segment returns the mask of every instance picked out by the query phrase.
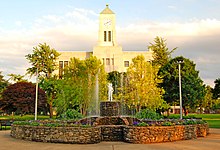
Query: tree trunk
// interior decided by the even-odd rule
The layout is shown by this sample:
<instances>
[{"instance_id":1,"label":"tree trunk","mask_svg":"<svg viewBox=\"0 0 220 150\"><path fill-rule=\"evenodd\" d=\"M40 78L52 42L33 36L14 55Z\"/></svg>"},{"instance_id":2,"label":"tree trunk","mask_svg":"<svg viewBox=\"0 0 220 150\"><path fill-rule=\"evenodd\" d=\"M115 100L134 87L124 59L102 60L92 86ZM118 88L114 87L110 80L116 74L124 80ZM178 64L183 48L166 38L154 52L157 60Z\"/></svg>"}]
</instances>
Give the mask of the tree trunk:
<instances>
[{"instance_id":1,"label":"tree trunk","mask_svg":"<svg viewBox=\"0 0 220 150\"><path fill-rule=\"evenodd\" d=\"M53 109L52 102L49 103L50 113L50 118L54 117L53 116Z\"/></svg>"},{"instance_id":2,"label":"tree trunk","mask_svg":"<svg viewBox=\"0 0 220 150\"><path fill-rule=\"evenodd\" d=\"M187 116L188 112L187 114L187 110L186 107L183 106L184 115Z\"/></svg>"}]
</instances>

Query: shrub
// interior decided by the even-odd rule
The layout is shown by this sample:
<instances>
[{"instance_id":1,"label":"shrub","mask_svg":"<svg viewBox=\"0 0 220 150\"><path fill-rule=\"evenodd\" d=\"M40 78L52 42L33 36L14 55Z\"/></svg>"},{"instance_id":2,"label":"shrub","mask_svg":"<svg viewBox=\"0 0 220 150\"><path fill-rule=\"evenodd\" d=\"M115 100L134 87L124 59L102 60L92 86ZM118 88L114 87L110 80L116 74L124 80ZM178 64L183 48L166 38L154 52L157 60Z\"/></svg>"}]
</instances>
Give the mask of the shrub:
<instances>
[{"instance_id":1,"label":"shrub","mask_svg":"<svg viewBox=\"0 0 220 150\"><path fill-rule=\"evenodd\" d=\"M172 122L168 121L164 122L160 125L165 126L172 126L174 124Z\"/></svg>"},{"instance_id":2,"label":"shrub","mask_svg":"<svg viewBox=\"0 0 220 150\"><path fill-rule=\"evenodd\" d=\"M136 125L140 127L146 126L149 126L147 123L143 122L139 123Z\"/></svg>"},{"instance_id":3,"label":"shrub","mask_svg":"<svg viewBox=\"0 0 220 150\"><path fill-rule=\"evenodd\" d=\"M48 123L44 125L47 127L60 127L64 125L65 124L53 123Z\"/></svg>"},{"instance_id":4,"label":"shrub","mask_svg":"<svg viewBox=\"0 0 220 150\"><path fill-rule=\"evenodd\" d=\"M135 115L137 118L142 119L147 119L158 120L164 117L154 111L147 109L143 109Z\"/></svg>"},{"instance_id":5,"label":"shrub","mask_svg":"<svg viewBox=\"0 0 220 150\"><path fill-rule=\"evenodd\" d=\"M197 124L197 122L193 120L186 120L182 123L185 125L190 125Z\"/></svg>"},{"instance_id":6,"label":"shrub","mask_svg":"<svg viewBox=\"0 0 220 150\"><path fill-rule=\"evenodd\" d=\"M13 124L16 125L30 125L31 123L27 121L14 121Z\"/></svg>"},{"instance_id":7,"label":"shrub","mask_svg":"<svg viewBox=\"0 0 220 150\"><path fill-rule=\"evenodd\" d=\"M63 119L74 119L75 120L83 118L83 115L74 109L68 109L67 111L60 115L60 118Z\"/></svg>"},{"instance_id":8,"label":"shrub","mask_svg":"<svg viewBox=\"0 0 220 150\"><path fill-rule=\"evenodd\" d=\"M40 123L35 121L14 121L13 124L16 125L25 125L38 126L40 125Z\"/></svg>"},{"instance_id":9,"label":"shrub","mask_svg":"<svg viewBox=\"0 0 220 150\"><path fill-rule=\"evenodd\" d=\"M208 123L206 121L202 120L198 120L197 119L196 124L203 124Z\"/></svg>"}]
</instances>

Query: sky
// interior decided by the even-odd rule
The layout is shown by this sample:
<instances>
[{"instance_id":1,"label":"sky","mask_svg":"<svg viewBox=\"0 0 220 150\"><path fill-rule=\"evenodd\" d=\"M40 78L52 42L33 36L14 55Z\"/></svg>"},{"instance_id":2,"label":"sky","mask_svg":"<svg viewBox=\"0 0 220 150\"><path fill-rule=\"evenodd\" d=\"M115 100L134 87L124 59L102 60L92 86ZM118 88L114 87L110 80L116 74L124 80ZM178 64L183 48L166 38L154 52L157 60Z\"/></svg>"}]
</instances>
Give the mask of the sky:
<instances>
[{"instance_id":1,"label":"sky","mask_svg":"<svg viewBox=\"0 0 220 150\"><path fill-rule=\"evenodd\" d=\"M108 3L110 8L116 15L116 27L117 41L123 48L123 50L148 50L149 43L154 43L154 38L157 36L164 38L169 49L178 48L171 56L174 57L181 55L192 60L195 64L200 76L204 83L213 87L216 79L220 77L220 1L218 0L139 0L79 0L11 0L1 0L0 7L0 70L7 79L7 74L19 74L24 75L29 64L24 55L32 53L34 47L38 46L39 43L47 43L53 48L59 51L92 51L93 47L97 44L98 36L99 14L105 7Z\"/></svg>"}]
</instances>

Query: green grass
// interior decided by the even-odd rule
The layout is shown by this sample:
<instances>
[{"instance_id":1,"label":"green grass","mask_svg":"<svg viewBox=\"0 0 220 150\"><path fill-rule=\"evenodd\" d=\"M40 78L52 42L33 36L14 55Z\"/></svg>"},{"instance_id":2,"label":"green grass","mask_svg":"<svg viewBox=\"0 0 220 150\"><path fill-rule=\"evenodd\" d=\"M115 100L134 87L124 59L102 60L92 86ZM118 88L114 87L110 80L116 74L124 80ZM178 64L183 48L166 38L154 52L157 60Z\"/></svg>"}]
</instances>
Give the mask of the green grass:
<instances>
[{"instance_id":1,"label":"green grass","mask_svg":"<svg viewBox=\"0 0 220 150\"><path fill-rule=\"evenodd\" d=\"M208 123L210 128L220 128L220 120L206 120Z\"/></svg>"},{"instance_id":2,"label":"green grass","mask_svg":"<svg viewBox=\"0 0 220 150\"><path fill-rule=\"evenodd\" d=\"M202 118L202 120L204 120L208 122L210 128L220 128L220 114L190 114L187 116L194 118ZM170 117L179 118L180 118L180 115L178 114L171 114Z\"/></svg>"},{"instance_id":3,"label":"green grass","mask_svg":"<svg viewBox=\"0 0 220 150\"><path fill-rule=\"evenodd\" d=\"M0 116L0 120L5 120L3 119L12 120L24 121L27 120L34 120L34 115L25 115L23 116L17 115L13 116ZM37 119L39 120L50 119L49 116L44 116L40 115L36 117L38 118ZM10 130L10 126L8 126L7 125L6 130ZM4 130L5 130L4 126L3 129ZM54 118L55 120L55 117Z\"/></svg>"},{"instance_id":4,"label":"green grass","mask_svg":"<svg viewBox=\"0 0 220 150\"><path fill-rule=\"evenodd\" d=\"M208 119L217 119L218 120L219 119L220 121L220 114L191 114L188 116L192 116L190 115L197 117L197 118Z\"/></svg>"},{"instance_id":5,"label":"green grass","mask_svg":"<svg viewBox=\"0 0 220 150\"><path fill-rule=\"evenodd\" d=\"M15 116L0 116L0 119L6 119L21 120L21 121L24 120L34 120L34 115L27 115L21 116L17 115ZM41 120L48 119L49 119L49 116L45 116L40 115L36 117L38 118L37 119Z\"/></svg>"}]
</instances>

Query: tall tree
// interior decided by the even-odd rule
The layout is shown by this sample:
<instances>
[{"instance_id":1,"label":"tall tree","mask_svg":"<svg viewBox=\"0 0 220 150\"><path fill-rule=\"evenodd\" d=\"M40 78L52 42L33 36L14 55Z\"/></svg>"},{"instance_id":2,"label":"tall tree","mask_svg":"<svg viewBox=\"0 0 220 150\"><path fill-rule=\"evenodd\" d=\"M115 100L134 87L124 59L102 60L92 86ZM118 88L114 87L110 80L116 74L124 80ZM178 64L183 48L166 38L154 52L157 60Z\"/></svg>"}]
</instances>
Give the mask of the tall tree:
<instances>
[{"instance_id":1,"label":"tall tree","mask_svg":"<svg viewBox=\"0 0 220 150\"><path fill-rule=\"evenodd\" d=\"M117 95L118 93L118 88L122 87L121 86L121 77L122 75L120 74L123 74L117 71L111 71L113 72L109 72L107 76L107 80L111 83L112 83L113 89L114 89L113 93Z\"/></svg>"},{"instance_id":2,"label":"tall tree","mask_svg":"<svg viewBox=\"0 0 220 150\"><path fill-rule=\"evenodd\" d=\"M136 106L136 110L139 111L142 107L146 107L150 109L155 110L160 107L163 103L162 95L163 93L163 89L158 87L158 84L162 82L159 78L157 74L158 70L158 67L154 66L149 62L146 61L143 55L140 55L132 59L132 62L127 71L128 84L126 88L126 93L125 100L127 96L127 100L128 104Z\"/></svg>"},{"instance_id":3,"label":"tall tree","mask_svg":"<svg viewBox=\"0 0 220 150\"><path fill-rule=\"evenodd\" d=\"M33 66L27 69L27 73L31 75L31 76L35 74L36 74L38 68L38 73L42 76L48 78L50 78L52 74L52 73L56 68L57 66L56 61L58 58L60 54L54 49L53 48L49 48L51 47L45 43L43 44L40 43L38 46L33 48L33 54L29 54L25 56L28 61L29 59L29 63Z\"/></svg>"},{"instance_id":4,"label":"tall tree","mask_svg":"<svg viewBox=\"0 0 220 150\"><path fill-rule=\"evenodd\" d=\"M13 82L26 82L28 81L24 79L25 76L24 75L16 74L8 74L8 76L10 76L9 80L11 80Z\"/></svg>"},{"instance_id":5,"label":"tall tree","mask_svg":"<svg viewBox=\"0 0 220 150\"><path fill-rule=\"evenodd\" d=\"M212 87L208 86L205 87L206 93L204 99L202 102L201 108L205 108L205 112L207 113L211 113L210 112L213 107L215 103L215 99L214 101L213 96L212 89L213 91Z\"/></svg>"},{"instance_id":6,"label":"tall tree","mask_svg":"<svg viewBox=\"0 0 220 150\"><path fill-rule=\"evenodd\" d=\"M215 85L213 91L213 98L216 99L220 99L220 78L219 78L214 81Z\"/></svg>"},{"instance_id":7,"label":"tall tree","mask_svg":"<svg viewBox=\"0 0 220 150\"><path fill-rule=\"evenodd\" d=\"M104 70L104 66L102 65L100 60L93 56L91 56L91 57L85 60L81 60L77 58L71 58L69 65L65 71L64 77L64 81L63 81L65 84L60 92L56 100L56 105L64 105L59 109L67 110L68 109L73 109L69 107L74 107L74 110L78 104L78 106L80 111L83 115L87 114L90 108L90 105L93 105L94 101L94 99L105 100L106 98L106 74ZM62 100L65 100L67 105L62 104Z\"/></svg>"},{"instance_id":8,"label":"tall tree","mask_svg":"<svg viewBox=\"0 0 220 150\"><path fill-rule=\"evenodd\" d=\"M13 112L22 113L20 114L28 113L32 113L34 112L35 104L35 85L31 83L27 82L18 82L7 87L3 92L2 96L2 100L0 101L0 105L2 108L4 110L9 113ZM39 89L38 104L38 108L44 110L46 107L46 99L45 92L41 89Z\"/></svg>"},{"instance_id":9,"label":"tall tree","mask_svg":"<svg viewBox=\"0 0 220 150\"><path fill-rule=\"evenodd\" d=\"M153 64L157 65L161 67L168 63L170 61L171 57L171 54L178 48L175 48L171 50L170 51L167 47L166 40L165 40L162 38L157 36L154 40L154 43L150 43L150 47L149 45L148 49L153 51Z\"/></svg>"},{"instance_id":10,"label":"tall tree","mask_svg":"<svg viewBox=\"0 0 220 150\"><path fill-rule=\"evenodd\" d=\"M5 80L3 75L2 74L1 70L0 72L0 98L1 100L3 90L9 85L8 81Z\"/></svg>"},{"instance_id":11,"label":"tall tree","mask_svg":"<svg viewBox=\"0 0 220 150\"><path fill-rule=\"evenodd\" d=\"M182 59L184 63L181 64L181 75L182 81L181 79L182 87L182 92L183 108L186 116L187 109L190 107L190 108L194 108L198 106L200 101L204 99L205 93L205 87L203 83L203 82L199 76L199 72L195 68L196 64L195 64L191 61L181 56L173 59L171 61L161 68L159 73L163 78L163 82L159 85L165 90L164 99L170 104L177 103L178 105L179 101L179 79L178 64L177 62Z\"/></svg>"},{"instance_id":12,"label":"tall tree","mask_svg":"<svg viewBox=\"0 0 220 150\"><path fill-rule=\"evenodd\" d=\"M33 48L33 54L29 54L25 56L26 58L32 66L33 67L31 67L27 69L27 73L31 75L31 76L37 73L37 72L41 79L48 79L44 81L46 85L50 86L46 88L44 85L45 90L49 90L47 92L47 96L50 108L50 117L52 117L52 107L53 103L52 101L54 96L53 92L51 88L53 80L52 77L53 79L52 72L56 70L57 66L56 61L58 58L60 54L54 49L53 48L49 48L51 47L45 43L43 44L40 43L39 45Z\"/></svg>"},{"instance_id":13,"label":"tall tree","mask_svg":"<svg viewBox=\"0 0 220 150\"><path fill-rule=\"evenodd\" d=\"M59 87L59 83L57 79L56 78L56 77L51 78L53 77L49 78L48 80L48 78L42 79L39 85L42 89L46 92L47 102L49 105L50 118L54 117L53 116L53 111L54 99L55 99L57 94L59 90L59 88L63 88L61 87Z\"/></svg>"}]
</instances>

